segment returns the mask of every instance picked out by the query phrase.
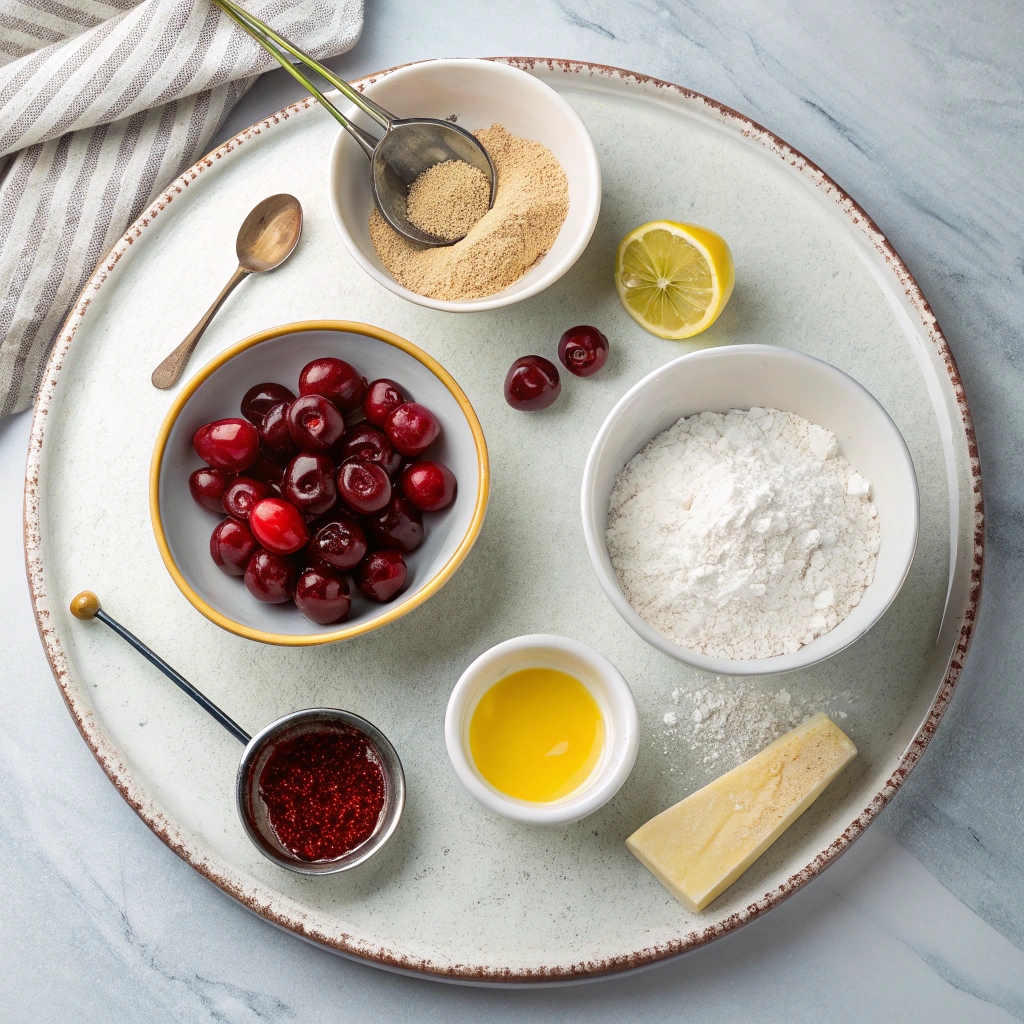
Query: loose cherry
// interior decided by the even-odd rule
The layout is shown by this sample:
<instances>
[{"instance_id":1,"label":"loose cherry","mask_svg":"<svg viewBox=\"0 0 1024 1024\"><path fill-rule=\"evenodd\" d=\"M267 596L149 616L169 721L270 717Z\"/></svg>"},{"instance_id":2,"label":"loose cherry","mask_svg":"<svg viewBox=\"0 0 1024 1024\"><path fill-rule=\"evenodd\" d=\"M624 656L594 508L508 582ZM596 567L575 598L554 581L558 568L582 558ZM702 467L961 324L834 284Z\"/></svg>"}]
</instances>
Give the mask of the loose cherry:
<instances>
[{"instance_id":1,"label":"loose cherry","mask_svg":"<svg viewBox=\"0 0 1024 1024\"><path fill-rule=\"evenodd\" d=\"M504 395L508 404L515 409L523 411L535 411L549 407L557 398L560 392L560 383L558 371L550 361L541 356L529 355L515 360L509 370L504 381Z\"/></svg>"},{"instance_id":2,"label":"loose cherry","mask_svg":"<svg viewBox=\"0 0 1024 1024\"><path fill-rule=\"evenodd\" d=\"M342 415L334 404L326 398L317 394L302 395L289 405L286 414L287 425L293 441L302 451L327 452L344 434L344 420Z\"/></svg>"},{"instance_id":3,"label":"loose cherry","mask_svg":"<svg viewBox=\"0 0 1024 1024\"><path fill-rule=\"evenodd\" d=\"M240 576L245 574L248 565L258 545L250 529L243 523L228 517L216 526L211 535L210 542L210 552L213 560L227 575Z\"/></svg>"},{"instance_id":4,"label":"loose cherry","mask_svg":"<svg viewBox=\"0 0 1024 1024\"><path fill-rule=\"evenodd\" d=\"M300 395L319 395L330 400L343 413L350 412L358 406L367 389L367 381L350 364L343 360L330 357L324 357L310 362L300 371L299 384Z\"/></svg>"},{"instance_id":5,"label":"loose cherry","mask_svg":"<svg viewBox=\"0 0 1024 1024\"><path fill-rule=\"evenodd\" d=\"M189 489L194 500L203 507L209 510L220 514L224 514L223 496L231 480L231 475L222 469L204 466L192 473L189 478Z\"/></svg>"},{"instance_id":6,"label":"loose cherry","mask_svg":"<svg viewBox=\"0 0 1024 1024\"><path fill-rule=\"evenodd\" d=\"M334 465L328 456L301 452L288 464L281 487L283 497L306 515L320 515L333 507L337 498L337 490L334 477Z\"/></svg>"},{"instance_id":7,"label":"loose cherry","mask_svg":"<svg viewBox=\"0 0 1024 1024\"><path fill-rule=\"evenodd\" d=\"M366 420L371 424L378 427L383 427L388 415L392 410L407 401L398 384L391 379L379 379L370 383L362 402L362 410Z\"/></svg>"},{"instance_id":8,"label":"loose cherry","mask_svg":"<svg viewBox=\"0 0 1024 1024\"><path fill-rule=\"evenodd\" d=\"M390 480L387 474L379 465L359 460L352 460L342 464L337 473L337 489L342 501L351 511L361 514L373 513L385 507L391 498L392 489Z\"/></svg>"},{"instance_id":9,"label":"loose cherry","mask_svg":"<svg viewBox=\"0 0 1024 1024\"><path fill-rule=\"evenodd\" d=\"M370 599L381 603L391 600L404 588L408 577L408 572L404 557L396 550L382 550L370 554L359 567L358 584L361 591Z\"/></svg>"},{"instance_id":10,"label":"loose cherry","mask_svg":"<svg viewBox=\"0 0 1024 1024\"><path fill-rule=\"evenodd\" d=\"M396 491L386 507L366 520L371 536L381 547L393 549L408 553L416 549L423 540L424 532L420 511L401 493Z\"/></svg>"},{"instance_id":11,"label":"loose cherry","mask_svg":"<svg viewBox=\"0 0 1024 1024\"><path fill-rule=\"evenodd\" d=\"M266 414L273 405L283 402L289 403L295 399L294 393L284 386L273 381L256 385L248 390L241 401L241 411L243 416L258 428Z\"/></svg>"},{"instance_id":12,"label":"loose cherry","mask_svg":"<svg viewBox=\"0 0 1024 1024\"><path fill-rule=\"evenodd\" d=\"M444 464L434 461L425 460L408 466L401 475L400 480L402 490L411 503L422 511L433 512L441 510L451 504L456 494L457 484L454 474Z\"/></svg>"},{"instance_id":13,"label":"loose cherry","mask_svg":"<svg viewBox=\"0 0 1024 1024\"><path fill-rule=\"evenodd\" d=\"M252 508L249 518L249 526L259 543L271 553L285 555L295 553L309 541L309 530L301 514L295 506L281 498L269 497L260 501Z\"/></svg>"},{"instance_id":14,"label":"loose cherry","mask_svg":"<svg viewBox=\"0 0 1024 1024\"><path fill-rule=\"evenodd\" d=\"M309 567L298 576L294 598L297 606L306 617L314 622L324 625L340 622L348 617L351 607L351 600L347 581L335 570L325 566Z\"/></svg>"},{"instance_id":15,"label":"loose cherry","mask_svg":"<svg viewBox=\"0 0 1024 1024\"><path fill-rule=\"evenodd\" d=\"M337 449L337 458L340 463L355 459L379 465L389 476L393 476L401 463L401 455L395 452L388 438L381 430L369 425L359 425L350 430L343 438L341 444Z\"/></svg>"},{"instance_id":16,"label":"loose cherry","mask_svg":"<svg viewBox=\"0 0 1024 1024\"><path fill-rule=\"evenodd\" d=\"M291 599L295 594L298 571L294 561L280 554L258 548L252 556L244 573L245 586L256 600L266 603L283 603Z\"/></svg>"},{"instance_id":17,"label":"loose cherry","mask_svg":"<svg viewBox=\"0 0 1024 1024\"><path fill-rule=\"evenodd\" d=\"M230 418L212 422L200 427L193 439L193 447L199 457L212 466L234 472L240 472L254 463L259 453L259 437L255 427L245 419Z\"/></svg>"},{"instance_id":18,"label":"loose cherry","mask_svg":"<svg viewBox=\"0 0 1024 1024\"><path fill-rule=\"evenodd\" d=\"M394 408L388 415L384 424L387 435L394 448L403 455L416 456L424 452L440 433L440 424L435 415L423 405L413 402L407 402Z\"/></svg>"},{"instance_id":19,"label":"loose cherry","mask_svg":"<svg viewBox=\"0 0 1024 1024\"><path fill-rule=\"evenodd\" d=\"M266 411L258 427L260 441L263 452L269 457L286 463L296 451L297 446L290 431L287 416L291 402L282 401L272 404Z\"/></svg>"},{"instance_id":20,"label":"loose cherry","mask_svg":"<svg viewBox=\"0 0 1024 1024\"><path fill-rule=\"evenodd\" d=\"M365 557L367 550L367 543L364 531L356 520L344 515L336 515L318 528L308 546L307 550L315 560L338 569L352 569Z\"/></svg>"},{"instance_id":21,"label":"loose cherry","mask_svg":"<svg viewBox=\"0 0 1024 1024\"><path fill-rule=\"evenodd\" d=\"M609 352L608 338L594 326L580 325L564 332L558 344L558 356L563 365L573 374L580 377L588 377L598 372L606 363Z\"/></svg>"},{"instance_id":22,"label":"loose cherry","mask_svg":"<svg viewBox=\"0 0 1024 1024\"><path fill-rule=\"evenodd\" d=\"M225 493L223 501L224 508L228 515L243 521L248 520L253 506L263 498L270 497L272 493L270 485L262 481L246 476L239 476L231 483Z\"/></svg>"}]
</instances>

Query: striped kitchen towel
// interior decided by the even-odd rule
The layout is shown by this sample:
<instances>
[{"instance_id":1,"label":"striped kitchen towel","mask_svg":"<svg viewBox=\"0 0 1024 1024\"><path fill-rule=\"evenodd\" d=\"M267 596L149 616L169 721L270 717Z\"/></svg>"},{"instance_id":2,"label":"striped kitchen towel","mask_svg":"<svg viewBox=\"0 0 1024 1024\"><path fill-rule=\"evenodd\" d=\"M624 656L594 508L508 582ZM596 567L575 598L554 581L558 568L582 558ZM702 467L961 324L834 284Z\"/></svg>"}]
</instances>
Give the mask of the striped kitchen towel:
<instances>
[{"instance_id":1,"label":"striped kitchen towel","mask_svg":"<svg viewBox=\"0 0 1024 1024\"><path fill-rule=\"evenodd\" d=\"M51 346L69 310L100 258L173 178L203 155L226 113L273 60L209 0L0 0L0 416L29 406ZM251 0L244 6L308 52L320 58L344 52L356 43L362 27L363 0Z\"/></svg>"}]
</instances>

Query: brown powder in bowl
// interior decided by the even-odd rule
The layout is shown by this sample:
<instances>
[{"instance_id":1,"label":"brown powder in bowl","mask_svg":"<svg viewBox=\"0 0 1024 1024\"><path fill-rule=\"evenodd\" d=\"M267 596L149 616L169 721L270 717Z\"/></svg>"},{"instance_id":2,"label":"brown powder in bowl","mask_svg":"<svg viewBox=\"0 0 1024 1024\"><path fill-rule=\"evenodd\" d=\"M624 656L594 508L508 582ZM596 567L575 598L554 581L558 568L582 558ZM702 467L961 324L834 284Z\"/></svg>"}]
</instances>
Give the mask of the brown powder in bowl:
<instances>
[{"instance_id":1,"label":"brown powder in bowl","mask_svg":"<svg viewBox=\"0 0 1024 1024\"><path fill-rule=\"evenodd\" d=\"M383 265L401 285L421 295L447 301L482 298L503 290L523 276L550 250L567 215L569 204L568 183L564 170L549 150L540 143L516 137L497 124L474 133L492 158L498 179L494 205L477 221L461 241L443 248L426 248L409 241L392 229L373 208L369 221L370 239Z\"/></svg>"},{"instance_id":2,"label":"brown powder in bowl","mask_svg":"<svg viewBox=\"0 0 1024 1024\"><path fill-rule=\"evenodd\" d=\"M461 160L449 160L435 164L417 177L409 187L407 199L407 216L414 226L434 237L451 242L461 240L487 211L490 199L490 185L487 177L482 171Z\"/></svg>"}]
</instances>

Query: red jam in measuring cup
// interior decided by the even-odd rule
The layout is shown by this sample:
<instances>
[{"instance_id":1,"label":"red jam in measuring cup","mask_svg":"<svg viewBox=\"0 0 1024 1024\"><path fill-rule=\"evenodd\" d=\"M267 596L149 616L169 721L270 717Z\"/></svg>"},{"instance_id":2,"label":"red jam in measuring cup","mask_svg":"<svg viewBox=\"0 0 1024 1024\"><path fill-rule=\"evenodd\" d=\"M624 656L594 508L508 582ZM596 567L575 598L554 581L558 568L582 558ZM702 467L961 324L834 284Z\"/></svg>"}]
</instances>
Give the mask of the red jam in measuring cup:
<instances>
[{"instance_id":1,"label":"red jam in measuring cup","mask_svg":"<svg viewBox=\"0 0 1024 1024\"><path fill-rule=\"evenodd\" d=\"M354 730L328 727L283 740L275 745L260 774L259 793L266 807L270 824L280 844L299 860L310 862L336 860L366 842L375 833L384 808L386 793L385 777L377 752L364 735Z\"/></svg>"}]
</instances>

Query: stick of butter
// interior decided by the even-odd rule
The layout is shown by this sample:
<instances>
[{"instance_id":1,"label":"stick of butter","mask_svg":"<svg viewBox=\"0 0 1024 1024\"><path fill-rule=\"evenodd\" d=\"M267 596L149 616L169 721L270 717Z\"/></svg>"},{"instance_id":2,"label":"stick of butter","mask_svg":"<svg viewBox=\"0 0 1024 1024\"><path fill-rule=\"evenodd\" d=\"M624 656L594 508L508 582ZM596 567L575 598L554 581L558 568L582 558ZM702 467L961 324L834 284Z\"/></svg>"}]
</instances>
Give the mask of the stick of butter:
<instances>
[{"instance_id":1,"label":"stick of butter","mask_svg":"<svg viewBox=\"0 0 1024 1024\"><path fill-rule=\"evenodd\" d=\"M625 841L630 850L678 900L692 911L700 911L739 878L813 802L857 753L855 745L825 714L820 713L778 739L749 760L647 822Z\"/></svg>"}]
</instances>

